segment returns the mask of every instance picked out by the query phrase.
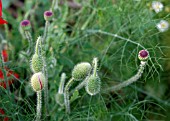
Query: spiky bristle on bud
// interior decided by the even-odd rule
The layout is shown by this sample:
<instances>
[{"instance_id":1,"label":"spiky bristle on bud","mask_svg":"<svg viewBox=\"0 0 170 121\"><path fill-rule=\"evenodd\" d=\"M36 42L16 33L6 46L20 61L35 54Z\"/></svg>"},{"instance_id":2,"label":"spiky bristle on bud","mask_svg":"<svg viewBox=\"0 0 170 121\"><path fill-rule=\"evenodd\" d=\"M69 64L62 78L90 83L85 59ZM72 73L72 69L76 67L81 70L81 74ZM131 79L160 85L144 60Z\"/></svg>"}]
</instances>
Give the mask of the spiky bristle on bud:
<instances>
[{"instance_id":1,"label":"spiky bristle on bud","mask_svg":"<svg viewBox=\"0 0 170 121\"><path fill-rule=\"evenodd\" d=\"M45 78L44 74L41 72L37 72L39 73L35 73L31 78L31 85L34 91L37 92L42 90L44 86Z\"/></svg>"},{"instance_id":2,"label":"spiky bristle on bud","mask_svg":"<svg viewBox=\"0 0 170 121\"><path fill-rule=\"evenodd\" d=\"M31 64L31 68L34 73L41 72L43 67L43 61L41 56L37 54L34 54L32 57Z\"/></svg>"},{"instance_id":3,"label":"spiky bristle on bud","mask_svg":"<svg viewBox=\"0 0 170 121\"><path fill-rule=\"evenodd\" d=\"M138 57L140 59L138 60L145 61L147 60L149 56L149 52L146 50L143 50L139 51Z\"/></svg>"},{"instance_id":4,"label":"spiky bristle on bud","mask_svg":"<svg viewBox=\"0 0 170 121\"><path fill-rule=\"evenodd\" d=\"M53 17L53 12L51 11L45 11L44 14L44 19L47 21L51 21Z\"/></svg>"},{"instance_id":5,"label":"spiky bristle on bud","mask_svg":"<svg viewBox=\"0 0 170 121\"><path fill-rule=\"evenodd\" d=\"M31 29L31 24L29 20L25 20L21 21L20 25L24 31L27 31Z\"/></svg>"},{"instance_id":6,"label":"spiky bristle on bud","mask_svg":"<svg viewBox=\"0 0 170 121\"><path fill-rule=\"evenodd\" d=\"M101 81L98 75L97 76L91 75L87 77L86 80L86 84L85 88L87 93L92 96L98 94L100 91L101 85Z\"/></svg>"},{"instance_id":7,"label":"spiky bristle on bud","mask_svg":"<svg viewBox=\"0 0 170 121\"><path fill-rule=\"evenodd\" d=\"M91 63L86 62L82 62L82 63L77 64L74 68L72 72L72 78L73 76L74 80L78 80L77 81L85 79L91 71L91 67L92 68L90 64Z\"/></svg>"}]
</instances>

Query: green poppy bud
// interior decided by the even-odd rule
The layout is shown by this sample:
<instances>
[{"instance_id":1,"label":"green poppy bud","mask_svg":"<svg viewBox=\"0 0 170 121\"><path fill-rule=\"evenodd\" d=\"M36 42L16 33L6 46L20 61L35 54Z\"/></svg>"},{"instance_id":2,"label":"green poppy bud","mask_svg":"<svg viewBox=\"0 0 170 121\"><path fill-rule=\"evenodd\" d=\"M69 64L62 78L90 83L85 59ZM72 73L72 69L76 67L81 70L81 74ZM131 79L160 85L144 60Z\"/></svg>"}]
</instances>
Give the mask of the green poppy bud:
<instances>
[{"instance_id":1,"label":"green poppy bud","mask_svg":"<svg viewBox=\"0 0 170 121\"><path fill-rule=\"evenodd\" d=\"M31 68L34 73L41 72L43 67L43 61L41 57L42 56L37 55L39 54L34 54L31 61Z\"/></svg>"},{"instance_id":2,"label":"green poppy bud","mask_svg":"<svg viewBox=\"0 0 170 121\"><path fill-rule=\"evenodd\" d=\"M84 62L77 64L74 68L72 72L72 76L74 79L75 80L82 80L86 78L91 71L91 65L87 62Z\"/></svg>"},{"instance_id":3,"label":"green poppy bud","mask_svg":"<svg viewBox=\"0 0 170 121\"><path fill-rule=\"evenodd\" d=\"M31 78L31 85L33 89L33 90L37 92L37 91L41 91L42 90L44 86L45 78L44 74L41 72L37 73L35 73Z\"/></svg>"},{"instance_id":4,"label":"green poppy bud","mask_svg":"<svg viewBox=\"0 0 170 121\"><path fill-rule=\"evenodd\" d=\"M87 77L86 80L86 87L85 88L87 93L92 96L98 94L100 91L101 86L101 82L99 76L97 76L91 75Z\"/></svg>"}]
</instances>

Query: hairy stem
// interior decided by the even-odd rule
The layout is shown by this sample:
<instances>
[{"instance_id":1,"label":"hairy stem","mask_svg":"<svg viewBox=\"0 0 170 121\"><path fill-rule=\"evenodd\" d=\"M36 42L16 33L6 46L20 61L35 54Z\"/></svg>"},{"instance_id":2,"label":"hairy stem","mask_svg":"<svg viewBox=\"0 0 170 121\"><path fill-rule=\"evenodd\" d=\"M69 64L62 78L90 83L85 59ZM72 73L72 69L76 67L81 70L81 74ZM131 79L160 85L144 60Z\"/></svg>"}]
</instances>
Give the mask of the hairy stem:
<instances>
[{"instance_id":1,"label":"hairy stem","mask_svg":"<svg viewBox=\"0 0 170 121\"><path fill-rule=\"evenodd\" d=\"M64 90L65 78L66 80L66 74L64 73L62 73L59 87L58 92L60 94L62 94Z\"/></svg>"},{"instance_id":2,"label":"hairy stem","mask_svg":"<svg viewBox=\"0 0 170 121\"><path fill-rule=\"evenodd\" d=\"M27 54L31 55L33 51L33 47L32 49L33 45L33 42L31 34L29 31L24 31L26 39L28 40L29 44L29 49L27 50Z\"/></svg>"},{"instance_id":3,"label":"hairy stem","mask_svg":"<svg viewBox=\"0 0 170 121\"><path fill-rule=\"evenodd\" d=\"M45 74L45 78L44 89L44 100L46 112L47 116L48 114L48 73L46 64L45 57L43 57L43 66L44 64L43 69L43 73Z\"/></svg>"},{"instance_id":4,"label":"hairy stem","mask_svg":"<svg viewBox=\"0 0 170 121\"><path fill-rule=\"evenodd\" d=\"M96 76L98 63L98 59L96 58L93 59L93 65L94 63L93 68L93 75Z\"/></svg>"},{"instance_id":5,"label":"hairy stem","mask_svg":"<svg viewBox=\"0 0 170 121\"><path fill-rule=\"evenodd\" d=\"M42 95L41 91L38 91L37 94L37 108L36 121L41 121L41 110L42 104L41 95Z\"/></svg>"},{"instance_id":6,"label":"hairy stem","mask_svg":"<svg viewBox=\"0 0 170 121\"><path fill-rule=\"evenodd\" d=\"M40 40L42 39L38 38L36 43L35 52L35 53L39 55L39 45L41 45L40 42L41 44ZM40 50L41 50L41 49L40 48Z\"/></svg>"},{"instance_id":7,"label":"hairy stem","mask_svg":"<svg viewBox=\"0 0 170 121\"><path fill-rule=\"evenodd\" d=\"M141 77L145 67L146 63L147 62L141 61L140 67L136 75L133 76L129 79L119 84L112 87L108 88L102 92L106 93L104 92L116 91L122 89L124 87L128 86L133 83L135 82Z\"/></svg>"},{"instance_id":8,"label":"hairy stem","mask_svg":"<svg viewBox=\"0 0 170 121\"><path fill-rule=\"evenodd\" d=\"M66 111L69 115L70 112L70 105L69 94L69 90L74 81L74 78L71 78L67 84L66 84L64 92L64 99Z\"/></svg>"},{"instance_id":9,"label":"hairy stem","mask_svg":"<svg viewBox=\"0 0 170 121\"><path fill-rule=\"evenodd\" d=\"M46 20L44 33L43 37L43 41L41 42L45 43L48 33L48 31L50 23L51 22L47 21Z\"/></svg>"},{"instance_id":10,"label":"hairy stem","mask_svg":"<svg viewBox=\"0 0 170 121\"><path fill-rule=\"evenodd\" d=\"M86 84L86 79L84 80L78 85L70 92L70 96L72 94L77 90L79 90L83 88Z\"/></svg>"}]
</instances>

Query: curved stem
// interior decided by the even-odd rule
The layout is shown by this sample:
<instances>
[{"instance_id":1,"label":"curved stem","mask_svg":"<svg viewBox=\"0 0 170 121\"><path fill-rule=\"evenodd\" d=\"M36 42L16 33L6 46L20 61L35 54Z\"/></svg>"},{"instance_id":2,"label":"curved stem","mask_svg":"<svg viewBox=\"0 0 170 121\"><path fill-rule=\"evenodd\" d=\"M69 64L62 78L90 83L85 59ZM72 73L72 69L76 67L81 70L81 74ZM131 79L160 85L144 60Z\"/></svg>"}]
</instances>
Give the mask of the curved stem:
<instances>
[{"instance_id":1,"label":"curved stem","mask_svg":"<svg viewBox=\"0 0 170 121\"><path fill-rule=\"evenodd\" d=\"M116 91L122 89L124 87L128 86L133 83L135 82L141 77L145 67L146 63L147 62L141 61L140 67L136 75L135 75L129 79L119 84L112 87L108 88L107 89L103 91L103 93L112 91Z\"/></svg>"},{"instance_id":2,"label":"curved stem","mask_svg":"<svg viewBox=\"0 0 170 121\"><path fill-rule=\"evenodd\" d=\"M67 84L66 84L64 92L64 99L66 111L68 113L70 113L70 107L69 94L69 90L74 81L74 78L71 78Z\"/></svg>"},{"instance_id":3,"label":"curved stem","mask_svg":"<svg viewBox=\"0 0 170 121\"><path fill-rule=\"evenodd\" d=\"M83 88L86 84L86 79L84 80L72 90L71 89L70 95L74 93L76 90L79 90Z\"/></svg>"},{"instance_id":4,"label":"curved stem","mask_svg":"<svg viewBox=\"0 0 170 121\"><path fill-rule=\"evenodd\" d=\"M36 117L36 121L41 121L41 109L42 105L41 94L42 94L40 90L38 93L37 91L37 110L36 114L37 112Z\"/></svg>"}]
</instances>

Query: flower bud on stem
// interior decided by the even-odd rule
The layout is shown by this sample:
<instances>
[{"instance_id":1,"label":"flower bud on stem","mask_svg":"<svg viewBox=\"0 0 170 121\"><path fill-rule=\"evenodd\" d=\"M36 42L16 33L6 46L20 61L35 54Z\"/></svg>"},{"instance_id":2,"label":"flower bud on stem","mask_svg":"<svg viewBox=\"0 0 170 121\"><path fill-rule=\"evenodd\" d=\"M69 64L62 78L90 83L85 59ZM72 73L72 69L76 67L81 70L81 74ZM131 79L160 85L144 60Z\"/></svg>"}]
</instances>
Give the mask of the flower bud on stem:
<instances>
[{"instance_id":1,"label":"flower bud on stem","mask_svg":"<svg viewBox=\"0 0 170 121\"><path fill-rule=\"evenodd\" d=\"M68 113L69 115L70 111L70 105L69 94L69 90L72 85L74 82L74 78L71 78L67 84L66 84L64 92L64 99L66 111L66 113Z\"/></svg>"},{"instance_id":2,"label":"flower bud on stem","mask_svg":"<svg viewBox=\"0 0 170 121\"><path fill-rule=\"evenodd\" d=\"M57 103L61 106L65 105L64 104L64 87L66 76L66 74L64 73L62 73L59 87L58 92L55 97Z\"/></svg>"},{"instance_id":3,"label":"flower bud on stem","mask_svg":"<svg viewBox=\"0 0 170 121\"><path fill-rule=\"evenodd\" d=\"M138 70L137 74L133 76L129 79L119 84L112 87L108 88L107 89L103 91L103 93L111 91L116 91L122 89L124 87L128 86L133 83L135 82L141 77L147 63L147 59L149 58L149 52L146 50L141 50L138 55L139 60L141 61L140 64L140 68Z\"/></svg>"}]
</instances>

